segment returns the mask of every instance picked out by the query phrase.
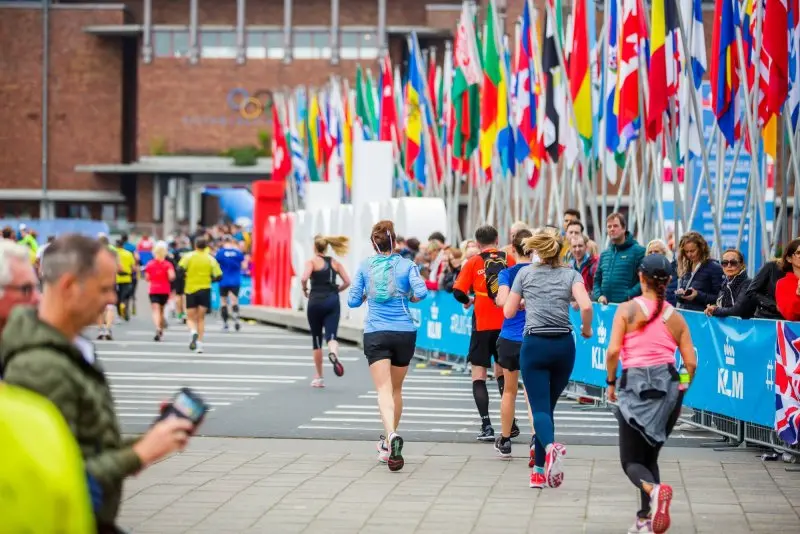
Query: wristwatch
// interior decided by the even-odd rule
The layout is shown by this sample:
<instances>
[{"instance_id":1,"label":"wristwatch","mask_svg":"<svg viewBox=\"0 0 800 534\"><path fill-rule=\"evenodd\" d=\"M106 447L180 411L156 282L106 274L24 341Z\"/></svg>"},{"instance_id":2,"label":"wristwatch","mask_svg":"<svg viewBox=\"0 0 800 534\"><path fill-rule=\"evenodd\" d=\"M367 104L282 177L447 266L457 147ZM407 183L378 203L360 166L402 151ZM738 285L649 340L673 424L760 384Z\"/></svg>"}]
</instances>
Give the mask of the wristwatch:
<instances>
[{"instance_id":1,"label":"wristwatch","mask_svg":"<svg viewBox=\"0 0 800 534\"><path fill-rule=\"evenodd\" d=\"M612 379L608 379L607 377L606 382L606 384L610 386L614 386L616 385L617 379L616 378Z\"/></svg>"}]
</instances>

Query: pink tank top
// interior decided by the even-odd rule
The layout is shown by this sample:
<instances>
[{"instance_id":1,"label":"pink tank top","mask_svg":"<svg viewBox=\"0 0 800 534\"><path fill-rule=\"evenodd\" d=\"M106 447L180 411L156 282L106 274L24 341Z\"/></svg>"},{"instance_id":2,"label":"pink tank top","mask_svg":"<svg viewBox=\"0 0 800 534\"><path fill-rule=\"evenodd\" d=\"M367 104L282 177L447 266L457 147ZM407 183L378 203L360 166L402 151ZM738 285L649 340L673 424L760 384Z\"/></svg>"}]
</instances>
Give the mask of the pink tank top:
<instances>
[{"instance_id":1,"label":"pink tank top","mask_svg":"<svg viewBox=\"0 0 800 534\"><path fill-rule=\"evenodd\" d=\"M644 328L625 334L620 356L624 368L648 367L676 362L675 355L678 344L667 327L666 322L675 310L672 306L666 303L665 304L660 318L656 319ZM637 296L634 300L641 308L646 317L650 317L656 308L657 302Z\"/></svg>"}]
</instances>

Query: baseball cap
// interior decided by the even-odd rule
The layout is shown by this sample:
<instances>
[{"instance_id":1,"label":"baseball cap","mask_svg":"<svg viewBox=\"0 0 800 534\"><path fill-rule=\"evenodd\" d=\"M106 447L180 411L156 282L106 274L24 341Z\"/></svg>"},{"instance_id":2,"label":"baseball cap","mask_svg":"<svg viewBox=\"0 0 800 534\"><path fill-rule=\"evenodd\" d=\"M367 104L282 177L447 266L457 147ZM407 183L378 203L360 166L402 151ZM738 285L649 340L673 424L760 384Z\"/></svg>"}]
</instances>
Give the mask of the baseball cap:
<instances>
[{"instance_id":1,"label":"baseball cap","mask_svg":"<svg viewBox=\"0 0 800 534\"><path fill-rule=\"evenodd\" d=\"M652 254L644 257L640 264L639 271L646 276L658 280L668 280L672 274L672 268L670 263L665 256L658 254Z\"/></svg>"}]
</instances>

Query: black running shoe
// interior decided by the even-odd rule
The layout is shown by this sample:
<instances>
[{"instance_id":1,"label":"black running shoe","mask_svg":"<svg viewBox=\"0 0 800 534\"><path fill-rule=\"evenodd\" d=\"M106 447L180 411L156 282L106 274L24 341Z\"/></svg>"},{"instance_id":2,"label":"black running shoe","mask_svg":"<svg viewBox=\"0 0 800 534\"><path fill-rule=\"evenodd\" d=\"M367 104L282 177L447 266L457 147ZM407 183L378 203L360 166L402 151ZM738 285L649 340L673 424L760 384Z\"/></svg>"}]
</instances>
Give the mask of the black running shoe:
<instances>
[{"instance_id":1,"label":"black running shoe","mask_svg":"<svg viewBox=\"0 0 800 534\"><path fill-rule=\"evenodd\" d=\"M394 433L390 436L388 445L389 447L389 455L387 463L390 471L395 472L401 470L404 465L404 460L402 455L403 441L402 437Z\"/></svg>"},{"instance_id":2,"label":"black running shoe","mask_svg":"<svg viewBox=\"0 0 800 534\"><path fill-rule=\"evenodd\" d=\"M105 332L101 332L97 337L96 339L99 340L105 340L105 336L106 336Z\"/></svg>"},{"instance_id":3,"label":"black running shoe","mask_svg":"<svg viewBox=\"0 0 800 534\"><path fill-rule=\"evenodd\" d=\"M494 441L495 434L493 427L489 426L485 426L481 431L476 438L479 441L486 442L490 442Z\"/></svg>"},{"instance_id":4,"label":"black running shoe","mask_svg":"<svg viewBox=\"0 0 800 534\"><path fill-rule=\"evenodd\" d=\"M161 340L162 336L162 332L161 330L157 330L154 336L154 342L155 340L157 342Z\"/></svg>"},{"instance_id":5,"label":"black running shoe","mask_svg":"<svg viewBox=\"0 0 800 534\"><path fill-rule=\"evenodd\" d=\"M189 349L193 351L196 350L197 346L198 335L199 334L196 333L192 334L192 336L191 341L189 345Z\"/></svg>"},{"instance_id":6,"label":"black running shoe","mask_svg":"<svg viewBox=\"0 0 800 534\"><path fill-rule=\"evenodd\" d=\"M517 424L517 420L515 418L513 422L512 421L512 426L510 436L512 439L518 437L520 434L520 430Z\"/></svg>"},{"instance_id":7,"label":"black running shoe","mask_svg":"<svg viewBox=\"0 0 800 534\"><path fill-rule=\"evenodd\" d=\"M494 447L497 452L501 458L507 459L511 459L511 451L512 451L510 438L505 438L501 435L495 440Z\"/></svg>"},{"instance_id":8,"label":"black running shoe","mask_svg":"<svg viewBox=\"0 0 800 534\"><path fill-rule=\"evenodd\" d=\"M344 369L336 354L332 352L329 352L328 357L333 366L334 373L337 377L341 377L344 373Z\"/></svg>"},{"instance_id":9,"label":"black running shoe","mask_svg":"<svg viewBox=\"0 0 800 534\"><path fill-rule=\"evenodd\" d=\"M114 340L110 331L105 334L105 340L110 341Z\"/></svg>"},{"instance_id":10,"label":"black running shoe","mask_svg":"<svg viewBox=\"0 0 800 534\"><path fill-rule=\"evenodd\" d=\"M235 323L234 327L236 332L240 331L241 327L241 325L239 321L237 320Z\"/></svg>"}]
</instances>

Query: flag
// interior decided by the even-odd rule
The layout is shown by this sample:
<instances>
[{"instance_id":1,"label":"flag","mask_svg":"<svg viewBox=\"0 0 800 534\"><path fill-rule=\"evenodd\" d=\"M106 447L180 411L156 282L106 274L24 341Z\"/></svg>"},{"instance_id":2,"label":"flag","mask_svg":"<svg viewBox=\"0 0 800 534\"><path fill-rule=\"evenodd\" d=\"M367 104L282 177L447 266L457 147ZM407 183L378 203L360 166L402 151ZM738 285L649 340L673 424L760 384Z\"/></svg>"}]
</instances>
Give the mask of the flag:
<instances>
[{"instance_id":1,"label":"flag","mask_svg":"<svg viewBox=\"0 0 800 534\"><path fill-rule=\"evenodd\" d=\"M789 91L787 104L792 126L792 131L796 131L800 117L800 0L790 0L790 10L788 20L790 29L789 44Z\"/></svg>"},{"instance_id":2,"label":"flag","mask_svg":"<svg viewBox=\"0 0 800 534\"><path fill-rule=\"evenodd\" d=\"M381 64L381 81L379 89L380 93L380 114L379 137L380 141L391 141L395 147L399 146L400 140L398 120L398 113L395 98L395 91L390 59L388 53L384 58Z\"/></svg>"},{"instance_id":3,"label":"flag","mask_svg":"<svg viewBox=\"0 0 800 534\"><path fill-rule=\"evenodd\" d=\"M289 130L288 134L292 166L294 170L295 178L299 197L303 199L304 193L304 184L308 176L309 171L302 143L301 138L298 132L298 124L295 116L293 103L290 100L289 107Z\"/></svg>"},{"instance_id":4,"label":"flag","mask_svg":"<svg viewBox=\"0 0 800 534\"><path fill-rule=\"evenodd\" d=\"M487 17L484 29L482 62L483 66L483 84L481 96L481 117L480 156L481 166L488 180L492 180L492 159L499 132L507 126L507 94L500 53L496 25L496 18L494 0L490 0L487 7Z\"/></svg>"},{"instance_id":5,"label":"flag","mask_svg":"<svg viewBox=\"0 0 800 534\"><path fill-rule=\"evenodd\" d=\"M622 25L620 34L619 53L619 70L617 84L617 93L615 101L620 139L620 148L626 150L629 144L637 137L640 123L639 96L639 50L641 39L641 20L644 15L640 8L638 0L622 0Z\"/></svg>"},{"instance_id":6,"label":"flag","mask_svg":"<svg viewBox=\"0 0 800 534\"><path fill-rule=\"evenodd\" d=\"M345 183L347 190L350 191L352 187L353 143L353 116L350 98L347 91L344 96L344 124L342 127L342 140L343 164Z\"/></svg>"},{"instance_id":7,"label":"flag","mask_svg":"<svg viewBox=\"0 0 800 534\"><path fill-rule=\"evenodd\" d=\"M614 184L617 180L617 161L620 144L617 113L615 104L617 91L618 47L619 24L618 13L618 0L609 0L609 11L607 23L608 40L607 55L605 59L606 69L604 79L604 105L602 126L600 132L607 155L604 159L604 172L610 183Z\"/></svg>"},{"instance_id":8,"label":"flag","mask_svg":"<svg viewBox=\"0 0 800 534\"><path fill-rule=\"evenodd\" d=\"M559 130L560 116L563 109L563 85L561 81L561 72L556 45L556 31L552 15L546 13L546 29L542 52L542 75L545 87L545 110L541 135L542 145L550 161L554 163L558 161L560 152L559 139Z\"/></svg>"},{"instance_id":9,"label":"flag","mask_svg":"<svg viewBox=\"0 0 800 534\"><path fill-rule=\"evenodd\" d=\"M682 58L685 64L691 63L693 87L699 99L699 92L707 66L707 59L704 28L703 26L701 0L681 0L681 10L684 16L688 18L686 40L690 49L682 52ZM691 96L692 86L689 77L689 68L683 68L680 85L679 106L679 141L680 157L684 162L689 153L696 156L701 156L701 144L696 123L697 119Z\"/></svg>"},{"instance_id":10,"label":"flag","mask_svg":"<svg viewBox=\"0 0 800 534\"><path fill-rule=\"evenodd\" d=\"M534 155L534 148L536 140L536 96L534 92L534 72L532 67L534 63L531 34L532 30L532 21L528 2L526 1L523 12L520 39L518 46L518 53L514 70L514 96L516 105L515 110L515 124L518 130L515 153L517 161L521 162Z\"/></svg>"},{"instance_id":11,"label":"flag","mask_svg":"<svg viewBox=\"0 0 800 534\"><path fill-rule=\"evenodd\" d=\"M272 153L272 179L278 181L286 181L292 170L292 163L289 148L287 144L287 140L279 114L278 105L272 105L272 112L273 128L271 145Z\"/></svg>"},{"instance_id":12,"label":"flag","mask_svg":"<svg viewBox=\"0 0 800 534\"><path fill-rule=\"evenodd\" d=\"M649 95L647 113L646 133L649 140L655 140L662 132L664 127L663 120L664 114L669 110L669 98L677 94L678 74L677 34L678 22L676 0L653 0L652 7L651 49L648 75Z\"/></svg>"},{"instance_id":13,"label":"flag","mask_svg":"<svg viewBox=\"0 0 800 534\"><path fill-rule=\"evenodd\" d=\"M425 183L425 172L424 135L423 130L425 122L426 107L425 89L422 77L422 68L417 48L416 38L409 38L408 78L405 89L405 102L404 127L406 139L406 158L405 163L406 171L410 178L417 180L420 185Z\"/></svg>"},{"instance_id":14,"label":"flag","mask_svg":"<svg viewBox=\"0 0 800 534\"><path fill-rule=\"evenodd\" d=\"M775 424L775 430L781 440L790 445L796 445L800 440L800 340L789 324L779 320L776 324L777 333L776 338L775 375L774 379L776 403Z\"/></svg>"},{"instance_id":15,"label":"flag","mask_svg":"<svg viewBox=\"0 0 800 534\"><path fill-rule=\"evenodd\" d=\"M311 101L306 121L306 126L308 146L308 165L310 180L314 182L320 181L319 168L321 161L319 142L319 105L317 95L314 95Z\"/></svg>"},{"instance_id":16,"label":"flag","mask_svg":"<svg viewBox=\"0 0 800 534\"><path fill-rule=\"evenodd\" d=\"M736 140L735 129L736 118L738 114L738 98L739 82L735 46L735 29L738 19L738 5L737 0L716 0L712 44L713 55L711 59L710 70L712 109L717 119L718 125L728 145L733 146Z\"/></svg>"},{"instance_id":17,"label":"flag","mask_svg":"<svg viewBox=\"0 0 800 534\"><path fill-rule=\"evenodd\" d=\"M585 153L591 147L593 120L591 93L591 78L590 73L588 23L586 7L587 0L574 0L573 35L571 41L572 45L568 69L570 93L573 100L577 133L583 141Z\"/></svg>"},{"instance_id":18,"label":"flag","mask_svg":"<svg viewBox=\"0 0 800 534\"><path fill-rule=\"evenodd\" d=\"M363 133L363 138L367 140L377 139L377 117L375 114L374 97L371 93L371 88L365 83L363 73L360 65L357 65L356 76L356 114L357 120Z\"/></svg>"},{"instance_id":19,"label":"flag","mask_svg":"<svg viewBox=\"0 0 800 534\"><path fill-rule=\"evenodd\" d=\"M768 83L766 87L766 99L767 109L769 114L779 115L788 96L788 55L789 45L788 0L766 0L766 6L764 19L763 48L768 57Z\"/></svg>"},{"instance_id":20,"label":"flag","mask_svg":"<svg viewBox=\"0 0 800 534\"><path fill-rule=\"evenodd\" d=\"M482 76L473 16L469 11L468 3L464 2L462 6L462 12L457 28L454 52L454 61L455 73L452 90L453 112L453 157L461 163L460 167L453 168L463 173L467 171L469 159L477 147L479 135L479 123L476 119L480 114L479 88Z\"/></svg>"}]
</instances>

